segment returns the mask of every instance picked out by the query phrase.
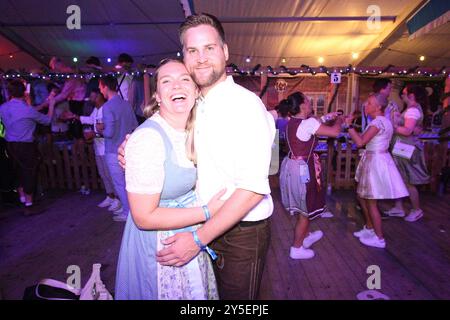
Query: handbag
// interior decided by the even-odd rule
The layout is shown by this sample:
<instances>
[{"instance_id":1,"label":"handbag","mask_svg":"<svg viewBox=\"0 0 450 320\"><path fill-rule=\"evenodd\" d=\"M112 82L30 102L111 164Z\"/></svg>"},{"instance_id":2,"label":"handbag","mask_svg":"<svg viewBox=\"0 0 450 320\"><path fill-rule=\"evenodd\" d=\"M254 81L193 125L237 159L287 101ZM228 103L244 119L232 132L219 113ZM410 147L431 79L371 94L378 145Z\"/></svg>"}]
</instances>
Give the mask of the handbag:
<instances>
[{"instance_id":1,"label":"handbag","mask_svg":"<svg viewBox=\"0 0 450 320\"><path fill-rule=\"evenodd\" d=\"M70 286L66 283L52 279L43 279L36 285L26 288L24 293L23 300L113 300L112 296L107 290L100 277L100 272L101 264L94 264L92 273L88 281L82 289L77 289Z\"/></svg>"},{"instance_id":2,"label":"handbag","mask_svg":"<svg viewBox=\"0 0 450 320\"><path fill-rule=\"evenodd\" d=\"M394 145L392 150L392 154L399 157L409 160L410 160L414 152L416 146L405 143L400 140L397 140Z\"/></svg>"}]
</instances>

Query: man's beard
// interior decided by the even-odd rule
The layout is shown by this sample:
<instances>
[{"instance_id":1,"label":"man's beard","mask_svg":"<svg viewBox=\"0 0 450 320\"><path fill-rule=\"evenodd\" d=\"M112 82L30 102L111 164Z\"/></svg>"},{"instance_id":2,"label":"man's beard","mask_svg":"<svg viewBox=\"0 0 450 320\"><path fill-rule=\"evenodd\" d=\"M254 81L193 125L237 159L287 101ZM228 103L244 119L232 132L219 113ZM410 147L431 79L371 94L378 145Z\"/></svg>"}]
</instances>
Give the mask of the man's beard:
<instances>
[{"instance_id":1,"label":"man's beard","mask_svg":"<svg viewBox=\"0 0 450 320\"><path fill-rule=\"evenodd\" d=\"M213 69L211 73L206 78L200 79L196 76L195 71L192 73L192 77L196 84L201 88L210 87L214 85L220 79L222 75L217 72Z\"/></svg>"}]
</instances>

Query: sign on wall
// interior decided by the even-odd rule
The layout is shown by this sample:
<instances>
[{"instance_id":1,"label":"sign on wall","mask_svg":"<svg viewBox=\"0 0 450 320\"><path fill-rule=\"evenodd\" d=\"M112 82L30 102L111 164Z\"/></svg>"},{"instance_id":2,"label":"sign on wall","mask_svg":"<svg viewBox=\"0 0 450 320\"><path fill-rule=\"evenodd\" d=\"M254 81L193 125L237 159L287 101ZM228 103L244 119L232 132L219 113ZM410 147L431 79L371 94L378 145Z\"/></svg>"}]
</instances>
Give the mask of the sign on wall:
<instances>
[{"instance_id":1,"label":"sign on wall","mask_svg":"<svg viewBox=\"0 0 450 320\"><path fill-rule=\"evenodd\" d=\"M341 73L337 73L338 72L334 73L331 73L331 78L330 76L331 82L332 84L336 84L341 83Z\"/></svg>"}]
</instances>

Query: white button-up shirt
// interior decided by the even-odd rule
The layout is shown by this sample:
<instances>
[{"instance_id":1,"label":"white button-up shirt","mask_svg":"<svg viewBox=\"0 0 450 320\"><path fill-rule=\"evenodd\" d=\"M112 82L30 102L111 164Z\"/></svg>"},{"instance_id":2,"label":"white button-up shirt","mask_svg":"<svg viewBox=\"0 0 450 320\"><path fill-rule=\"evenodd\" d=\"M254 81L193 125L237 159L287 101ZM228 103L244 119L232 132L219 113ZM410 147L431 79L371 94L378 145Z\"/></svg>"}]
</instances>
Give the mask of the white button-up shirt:
<instances>
[{"instance_id":1,"label":"white button-up shirt","mask_svg":"<svg viewBox=\"0 0 450 320\"><path fill-rule=\"evenodd\" d=\"M197 191L201 200L205 203L211 199L220 189L227 188L227 193L222 199L226 199L238 188L265 195L264 199L244 217L242 221L257 221L269 217L273 211L273 202L271 197L268 177L271 158L271 149L276 131L273 117L268 113L260 98L253 93L234 82L232 77L228 76L226 80L213 87L199 103L196 118L195 135L195 146L197 155L198 175Z\"/></svg>"},{"instance_id":2,"label":"white button-up shirt","mask_svg":"<svg viewBox=\"0 0 450 320\"><path fill-rule=\"evenodd\" d=\"M96 127L96 123L98 122L102 122L103 116L103 107L94 107L94 108L90 116L80 116L80 122L83 124L88 124L93 126L93 129L96 134L98 133ZM94 146L95 154L98 156L104 156L105 154L105 142L103 137L95 137L94 140Z\"/></svg>"}]
</instances>

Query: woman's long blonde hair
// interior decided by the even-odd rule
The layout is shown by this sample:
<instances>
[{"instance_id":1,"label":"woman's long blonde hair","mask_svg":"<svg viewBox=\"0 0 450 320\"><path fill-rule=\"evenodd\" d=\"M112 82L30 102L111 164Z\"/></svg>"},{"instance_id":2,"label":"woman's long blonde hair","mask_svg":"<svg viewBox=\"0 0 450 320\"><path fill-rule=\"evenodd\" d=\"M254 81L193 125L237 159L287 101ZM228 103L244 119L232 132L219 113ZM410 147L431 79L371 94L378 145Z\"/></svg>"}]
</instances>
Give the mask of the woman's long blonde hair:
<instances>
[{"instance_id":1,"label":"woman's long blonde hair","mask_svg":"<svg viewBox=\"0 0 450 320\"><path fill-rule=\"evenodd\" d=\"M169 58L161 61L158 67L155 71L154 77L152 78L151 85L151 89L153 93L149 104L143 108L143 113L146 118L149 118L161 109L156 99L156 95L158 78L160 68L168 63L173 62L180 63L184 65L182 61L177 59ZM196 115L197 100L190 112L186 125L185 129L187 133L186 146L186 153L189 160L196 164L196 155L194 143L194 131Z\"/></svg>"}]
</instances>

